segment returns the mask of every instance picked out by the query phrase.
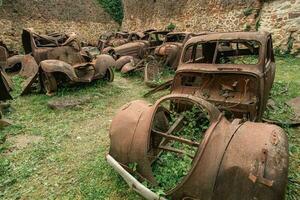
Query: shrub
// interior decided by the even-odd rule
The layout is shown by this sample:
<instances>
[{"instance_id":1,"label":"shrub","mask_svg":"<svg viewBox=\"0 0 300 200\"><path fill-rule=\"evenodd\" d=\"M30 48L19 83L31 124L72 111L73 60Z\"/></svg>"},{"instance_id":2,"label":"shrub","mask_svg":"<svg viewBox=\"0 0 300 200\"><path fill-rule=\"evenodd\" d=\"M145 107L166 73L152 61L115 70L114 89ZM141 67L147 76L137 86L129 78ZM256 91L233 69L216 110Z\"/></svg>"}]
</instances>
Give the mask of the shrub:
<instances>
[{"instance_id":1,"label":"shrub","mask_svg":"<svg viewBox=\"0 0 300 200\"><path fill-rule=\"evenodd\" d=\"M253 8L248 8L250 7L246 8L243 12L245 17L246 15L246 17L252 14L253 12Z\"/></svg>"},{"instance_id":2,"label":"shrub","mask_svg":"<svg viewBox=\"0 0 300 200\"><path fill-rule=\"evenodd\" d=\"M97 0L106 12L110 14L113 19L120 24L121 24L124 17L123 7L122 2L121 0Z\"/></svg>"},{"instance_id":3,"label":"shrub","mask_svg":"<svg viewBox=\"0 0 300 200\"><path fill-rule=\"evenodd\" d=\"M244 28L245 29L243 30L247 32L251 30L251 26L249 24L245 24Z\"/></svg>"},{"instance_id":4,"label":"shrub","mask_svg":"<svg viewBox=\"0 0 300 200\"><path fill-rule=\"evenodd\" d=\"M172 23L170 23L166 28L167 30L172 31L176 28L176 25Z\"/></svg>"}]
</instances>

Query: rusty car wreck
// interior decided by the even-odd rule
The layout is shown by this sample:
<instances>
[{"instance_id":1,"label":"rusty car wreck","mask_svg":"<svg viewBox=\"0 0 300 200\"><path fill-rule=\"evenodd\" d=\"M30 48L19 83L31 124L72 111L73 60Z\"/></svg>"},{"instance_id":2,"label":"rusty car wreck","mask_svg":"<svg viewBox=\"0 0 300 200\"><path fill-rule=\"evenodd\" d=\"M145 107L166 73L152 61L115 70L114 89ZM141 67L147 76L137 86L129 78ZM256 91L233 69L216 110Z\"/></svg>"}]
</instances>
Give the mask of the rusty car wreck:
<instances>
[{"instance_id":1,"label":"rusty car wreck","mask_svg":"<svg viewBox=\"0 0 300 200\"><path fill-rule=\"evenodd\" d=\"M113 33L106 33L101 35L98 41L98 45L97 46L101 53L102 52L109 52L107 51L111 48L108 47L117 47L127 43L132 42L138 40L142 40L145 36L146 38L146 33L140 32L129 32L131 33L125 32L117 32Z\"/></svg>"},{"instance_id":2,"label":"rusty car wreck","mask_svg":"<svg viewBox=\"0 0 300 200\"><path fill-rule=\"evenodd\" d=\"M109 134L111 143L109 153L106 158L109 164L121 175L131 188L147 199L198 199L268 199L276 200L284 199L287 182L288 166L288 144L285 132L279 126L255 122L261 120L274 79L275 67L271 35L267 33L249 33L235 32L233 33L217 33L193 37L184 45L176 74L171 86L171 94L161 98L154 105L142 100L133 101L123 106L113 119ZM162 196L157 194L153 191L157 187L164 190ZM184 166L182 170L171 171L178 166ZM176 183L169 178L177 176ZM167 178L163 179L164 173L169 173ZM173 159L173 166L167 163ZM171 181L173 185L167 183Z\"/></svg>"},{"instance_id":3,"label":"rusty car wreck","mask_svg":"<svg viewBox=\"0 0 300 200\"><path fill-rule=\"evenodd\" d=\"M183 93L198 96L216 105L220 110L225 112L227 117L240 118L244 118L253 121L260 121L264 112L273 83L275 76L275 62L271 34L264 32L233 32L231 33L220 33L194 37L186 43L183 52L179 66L175 76L171 90L172 94Z\"/></svg>"},{"instance_id":4,"label":"rusty car wreck","mask_svg":"<svg viewBox=\"0 0 300 200\"><path fill-rule=\"evenodd\" d=\"M147 199L164 199L153 192L139 182L130 172L144 182L146 180L155 186L161 184L155 175L153 165L160 160L161 155L167 152L173 153L178 162L185 156L191 158L189 169L176 185L164 192L167 197L175 200L185 199L283 199L287 182L288 162L288 147L287 138L283 130L278 126L235 119L230 121L212 104L198 97L185 94L171 94L159 100L153 105L145 101L134 101L123 106L112 122L110 132L111 145L107 159L111 166L122 176L132 189L138 192ZM201 117L206 115L209 123L206 129L196 131L198 140L192 140L182 134L188 125L186 112L195 106L199 108L197 123L202 124ZM131 170L130 166L134 162L136 166L136 171ZM162 169L168 165L160 165Z\"/></svg>"},{"instance_id":5,"label":"rusty car wreck","mask_svg":"<svg viewBox=\"0 0 300 200\"><path fill-rule=\"evenodd\" d=\"M47 94L52 94L57 90L57 86L62 83L87 83L97 79L104 79L108 81L113 81L114 75L112 68L115 64L114 59L108 55L100 55L95 58L87 51L82 50L82 49L75 33L67 34L62 34L54 33L46 35L41 35L36 33L31 29L23 29L22 39L24 48L26 54L22 63L22 68L27 72L29 79L25 88L22 94L28 93L32 84L39 78L42 86Z\"/></svg>"},{"instance_id":6,"label":"rusty car wreck","mask_svg":"<svg viewBox=\"0 0 300 200\"><path fill-rule=\"evenodd\" d=\"M163 85L158 87L146 94L147 95L171 87L171 94L190 94L201 97L217 106L229 118L242 118L253 121L261 121L263 116L274 80L275 76L275 62L271 34L264 32L233 32L231 33L216 33L194 37L188 41L184 47L174 79Z\"/></svg>"},{"instance_id":7,"label":"rusty car wreck","mask_svg":"<svg viewBox=\"0 0 300 200\"><path fill-rule=\"evenodd\" d=\"M131 56L135 58L141 59L148 55L152 53L150 52L154 52L155 48L163 43L165 36L170 32L168 31L151 31L153 32L148 32L144 37L139 40L133 41L117 47L108 49L103 53L108 53L113 56L116 60L123 56Z\"/></svg>"}]
</instances>

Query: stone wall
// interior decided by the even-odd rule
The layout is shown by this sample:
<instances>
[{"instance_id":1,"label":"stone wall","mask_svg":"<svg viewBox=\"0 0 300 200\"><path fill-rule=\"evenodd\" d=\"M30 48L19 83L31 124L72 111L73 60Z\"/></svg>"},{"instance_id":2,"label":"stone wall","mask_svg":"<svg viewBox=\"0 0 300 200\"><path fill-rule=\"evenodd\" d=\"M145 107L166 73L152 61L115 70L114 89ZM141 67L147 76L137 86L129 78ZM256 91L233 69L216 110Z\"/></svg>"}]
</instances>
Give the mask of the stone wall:
<instances>
[{"instance_id":1,"label":"stone wall","mask_svg":"<svg viewBox=\"0 0 300 200\"><path fill-rule=\"evenodd\" d=\"M275 46L279 47L284 51L294 53L300 53L300 0L278 0L272 1L264 4L262 10L260 20L260 30L271 32L273 35L273 39L275 43Z\"/></svg>"},{"instance_id":2,"label":"stone wall","mask_svg":"<svg viewBox=\"0 0 300 200\"><path fill-rule=\"evenodd\" d=\"M143 30L152 28L161 29L166 28L168 24L172 23L176 25L176 30L181 31L192 31L196 32L207 31L216 31L220 32L231 31L267 31L272 32L275 46L278 47L284 52L300 53L300 40L299 36L300 24L300 0L123 0L125 16L122 26L124 30Z\"/></svg>"},{"instance_id":3,"label":"stone wall","mask_svg":"<svg viewBox=\"0 0 300 200\"><path fill-rule=\"evenodd\" d=\"M44 33L47 31L52 32L54 31L59 32L76 32L83 41L96 42L100 34L104 32L117 30L119 26L100 6L95 0L4 0L3 4L0 8L0 40L4 41L10 48L21 49L21 35L22 29L30 27L34 28L37 32Z\"/></svg>"}]
</instances>

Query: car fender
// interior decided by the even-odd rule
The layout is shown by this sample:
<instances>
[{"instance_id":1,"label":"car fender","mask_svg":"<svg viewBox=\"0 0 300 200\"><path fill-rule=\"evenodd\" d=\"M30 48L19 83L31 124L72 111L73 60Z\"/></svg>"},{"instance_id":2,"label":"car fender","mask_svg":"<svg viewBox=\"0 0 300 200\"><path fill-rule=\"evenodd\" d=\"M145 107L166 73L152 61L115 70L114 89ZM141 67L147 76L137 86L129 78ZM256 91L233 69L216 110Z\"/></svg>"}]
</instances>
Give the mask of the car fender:
<instances>
[{"instance_id":1,"label":"car fender","mask_svg":"<svg viewBox=\"0 0 300 200\"><path fill-rule=\"evenodd\" d=\"M75 72L73 66L63 61L57 60L45 60L40 63L40 66L43 71L49 73L59 72L63 73L72 81L76 81L78 78Z\"/></svg>"},{"instance_id":2,"label":"car fender","mask_svg":"<svg viewBox=\"0 0 300 200\"><path fill-rule=\"evenodd\" d=\"M20 64L21 64L24 57L24 55L16 55L9 57L7 60L7 65L5 69L13 68L15 65Z\"/></svg>"},{"instance_id":3,"label":"car fender","mask_svg":"<svg viewBox=\"0 0 300 200\"><path fill-rule=\"evenodd\" d=\"M32 55L28 54L28 55L23 56L21 62L22 67L19 73L21 77L28 78L33 76L38 72L39 68L39 67L36 61Z\"/></svg>"},{"instance_id":4,"label":"car fender","mask_svg":"<svg viewBox=\"0 0 300 200\"><path fill-rule=\"evenodd\" d=\"M113 57L109 55L106 55L102 54L104 55L99 55L96 60L95 65L95 78L100 78L104 77L109 67L114 68L116 66L116 62L114 58Z\"/></svg>"}]
</instances>

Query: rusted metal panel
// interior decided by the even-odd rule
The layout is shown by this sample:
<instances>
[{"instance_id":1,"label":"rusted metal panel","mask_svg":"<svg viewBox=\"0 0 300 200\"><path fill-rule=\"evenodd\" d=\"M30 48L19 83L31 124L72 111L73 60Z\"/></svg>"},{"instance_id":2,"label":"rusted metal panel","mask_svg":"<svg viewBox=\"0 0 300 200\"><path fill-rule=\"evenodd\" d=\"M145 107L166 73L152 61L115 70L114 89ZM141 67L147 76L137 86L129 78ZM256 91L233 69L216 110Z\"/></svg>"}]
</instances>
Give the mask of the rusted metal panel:
<instances>
[{"instance_id":1,"label":"rusted metal panel","mask_svg":"<svg viewBox=\"0 0 300 200\"><path fill-rule=\"evenodd\" d=\"M196 151L192 156L192 165L187 174L172 188L165 191L166 197L176 200L183 199L283 199L287 182L288 162L288 147L287 138L283 130L277 126L235 119L230 121L212 104L196 96L184 94L171 94L157 101L153 106L144 101L134 101L124 105L113 119L110 130L110 141L109 162L116 168L111 159L117 161L122 168L140 177L140 181L147 180L154 185L160 184L153 173L152 165L160 156L162 152L169 151L181 155L188 153L168 145L172 141L195 147ZM169 115L175 111L183 113L193 105L197 105L207 113L209 125L203 134L203 138L199 141L186 139L179 133L187 124L182 121L185 117L181 116L170 127ZM134 162L138 168L136 172L131 171L129 165ZM150 193L142 188L138 192L146 197ZM122 170L117 170L128 180L130 175L125 176Z\"/></svg>"},{"instance_id":2,"label":"rusted metal panel","mask_svg":"<svg viewBox=\"0 0 300 200\"><path fill-rule=\"evenodd\" d=\"M163 59L164 61L164 65L170 67L175 70L177 69L182 51L183 45L191 38L200 35L202 35L209 34L205 32L201 33L181 32L172 32L167 34L164 43L156 48L154 52L154 53L158 58L156 59Z\"/></svg>"},{"instance_id":3,"label":"rusted metal panel","mask_svg":"<svg viewBox=\"0 0 300 200\"><path fill-rule=\"evenodd\" d=\"M150 30L152 31L141 33L136 33L140 38L137 40L129 41L131 42L115 47L109 47L103 50L103 53L108 53L112 55L117 59L122 56L132 56L141 59L145 57L145 55L147 55L153 52L155 48L163 43L164 39L164 37L170 32L168 31L154 31Z\"/></svg>"}]
</instances>

